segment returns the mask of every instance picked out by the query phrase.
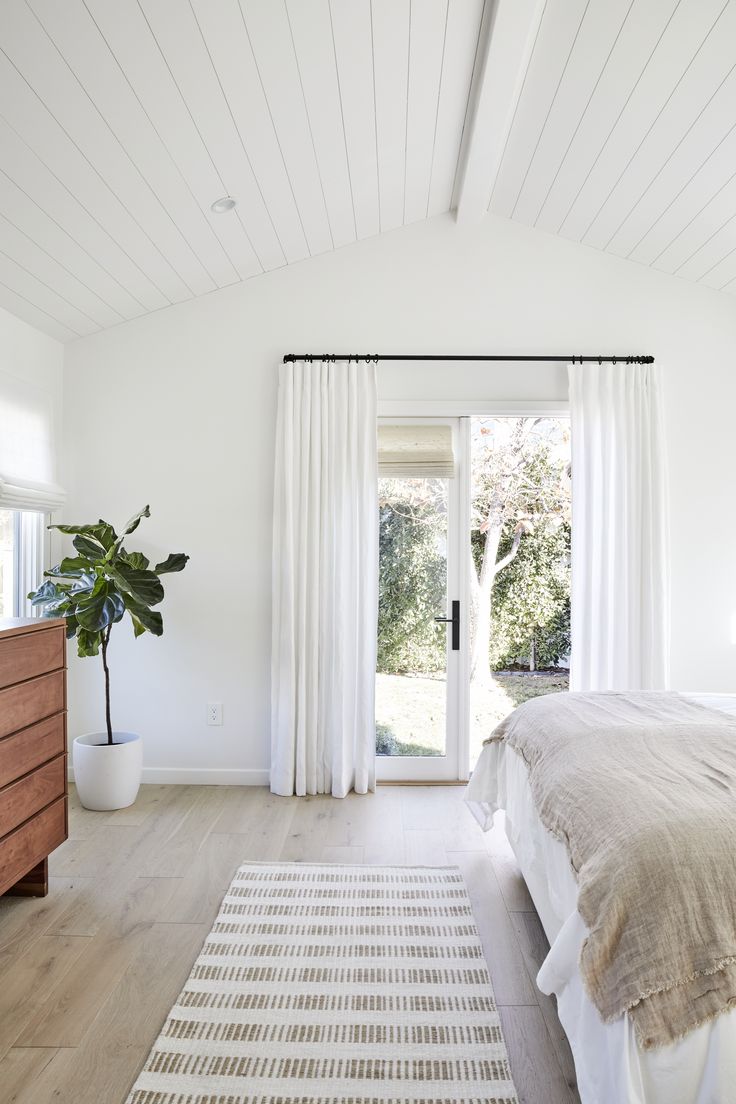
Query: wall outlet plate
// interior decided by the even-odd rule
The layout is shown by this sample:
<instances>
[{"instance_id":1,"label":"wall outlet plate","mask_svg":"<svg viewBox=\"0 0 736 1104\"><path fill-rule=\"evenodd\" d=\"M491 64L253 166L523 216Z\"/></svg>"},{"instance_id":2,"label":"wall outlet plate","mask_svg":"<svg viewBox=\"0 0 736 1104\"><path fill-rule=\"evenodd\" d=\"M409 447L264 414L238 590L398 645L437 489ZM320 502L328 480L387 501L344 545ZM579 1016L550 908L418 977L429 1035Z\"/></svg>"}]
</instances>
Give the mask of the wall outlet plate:
<instances>
[{"instance_id":1,"label":"wall outlet plate","mask_svg":"<svg viewBox=\"0 0 736 1104\"><path fill-rule=\"evenodd\" d=\"M207 724L210 726L221 726L223 723L223 710L222 703L217 702L207 703Z\"/></svg>"}]
</instances>

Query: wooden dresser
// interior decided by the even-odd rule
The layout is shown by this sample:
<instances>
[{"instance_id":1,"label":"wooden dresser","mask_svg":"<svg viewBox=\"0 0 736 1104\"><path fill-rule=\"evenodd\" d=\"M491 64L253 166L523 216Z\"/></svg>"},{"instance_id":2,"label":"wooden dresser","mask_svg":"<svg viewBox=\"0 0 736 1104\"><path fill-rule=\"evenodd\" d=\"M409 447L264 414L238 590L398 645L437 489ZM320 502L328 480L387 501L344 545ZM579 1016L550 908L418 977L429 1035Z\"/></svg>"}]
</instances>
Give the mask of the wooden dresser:
<instances>
[{"instance_id":1,"label":"wooden dresser","mask_svg":"<svg viewBox=\"0 0 736 1104\"><path fill-rule=\"evenodd\" d=\"M0 893L42 896L48 891L48 856L67 836L66 701L66 655L65 624L64 620L0 619Z\"/></svg>"}]
</instances>

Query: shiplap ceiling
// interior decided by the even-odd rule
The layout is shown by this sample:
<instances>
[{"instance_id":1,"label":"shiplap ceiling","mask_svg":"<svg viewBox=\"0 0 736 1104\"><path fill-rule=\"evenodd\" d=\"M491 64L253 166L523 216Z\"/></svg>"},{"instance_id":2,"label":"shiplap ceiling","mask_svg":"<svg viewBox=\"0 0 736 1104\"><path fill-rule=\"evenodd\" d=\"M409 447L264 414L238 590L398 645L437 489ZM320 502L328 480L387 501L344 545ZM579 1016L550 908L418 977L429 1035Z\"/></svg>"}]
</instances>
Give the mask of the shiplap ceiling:
<instances>
[{"instance_id":1,"label":"shiplap ceiling","mask_svg":"<svg viewBox=\"0 0 736 1104\"><path fill-rule=\"evenodd\" d=\"M736 293L736 3L731 0L547 0L535 25L532 46L498 168L487 198L490 211L728 293Z\"/></svg>"},{"instance_id":2,"label":"shiplap ceiling","mask_svg":"<svg viewBox=\"0 0 736 1104\"><path fill-rule=\"evenodd\" d=\"M0 0L0 305L64 341L373 235L456 208L460 222L491 211L729 293L736 292L736 0ZM211 203L227 193L238 198L236 210L215 216Z\"/></svg>"},{"instance_id":3,"label":"shiplap ceiling","mask_svg":"<svg viewBox=\"0 0 736 1104\"><path fill-rule=\"evenodd\" d=\"M372 235L449 210L481 26L482 0L111 0L0 0L0 304L53 336L67 340ZM210 212L212 202L229 193L239 199L237 209L221 216Z\"/></svg>"}]
</instances>

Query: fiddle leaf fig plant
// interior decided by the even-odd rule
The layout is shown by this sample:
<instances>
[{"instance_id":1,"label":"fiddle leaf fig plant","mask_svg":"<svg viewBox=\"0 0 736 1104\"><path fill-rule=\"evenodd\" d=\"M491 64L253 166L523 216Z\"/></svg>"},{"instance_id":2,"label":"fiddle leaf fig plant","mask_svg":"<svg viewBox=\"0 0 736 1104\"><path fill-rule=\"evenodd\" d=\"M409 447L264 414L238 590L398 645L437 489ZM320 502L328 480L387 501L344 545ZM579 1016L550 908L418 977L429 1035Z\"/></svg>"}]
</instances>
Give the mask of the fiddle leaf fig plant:
<instances>
[{"instance_id":1,"label":"fiddle leaf fig plant","mask_svg":"<svg viewBox=\"0 0 736 1104\"><path fill-rule=\"evenodd\" d=\"M128 521L120 537L111 524L101 519L97 523L84 525L52 525L48 527L72 536L76 555L62 559L60 563L44 573L45 581L28 596L33 606L43 606L43 617L65 617L67 638L76 637L79 657L102 655L105 683L106 720L108 744L113 744L110 704L110 680L107 654L112 627L129 614L136 638L147 632L160 637L163 632L163 620L160 612L154 609L163 599L165 592L159 576L183 570L189 558L185 553L172 553L153 567L142 552L127 551L124 540L137 529L142 519L151 516L148 504Z\"/></svg>"}]
</instances>

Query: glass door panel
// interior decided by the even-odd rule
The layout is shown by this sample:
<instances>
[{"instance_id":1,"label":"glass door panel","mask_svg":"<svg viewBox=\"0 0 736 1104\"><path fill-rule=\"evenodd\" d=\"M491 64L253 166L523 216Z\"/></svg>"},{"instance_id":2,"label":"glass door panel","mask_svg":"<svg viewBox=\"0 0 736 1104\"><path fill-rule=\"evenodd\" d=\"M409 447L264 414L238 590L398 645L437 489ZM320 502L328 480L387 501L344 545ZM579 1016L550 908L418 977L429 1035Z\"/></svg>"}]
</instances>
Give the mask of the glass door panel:
<instances>
[{"instance_id":1,"label":"glass door panel","mask_svg":"<svg viewBox=\"0 0 736 1104\"><path fill-rule=\"evenodd\" d=\"M459 517L459 480L457 471L453 478L383 478L379 480L379 606L376 687L376 762L378 781L458 781L458 691L461 657L462 625L452 626L453 606L460 609L459 550L462 532ZM431 419L432 423L450 425L457 439L459 419Z\"/></svg>"},{"instance_id":2,"label":"glass door panel","mask_svg":"<svg viewBox=\"0 0 736 1104\"><path fill-rule=\"evenodd\" d=\"M435 620L447 608L448 480L395 478L379 480L379 620L376 689L376 752L379 757L435 757L447 754L447 634Z\"/></svg>"}]
</instances>

